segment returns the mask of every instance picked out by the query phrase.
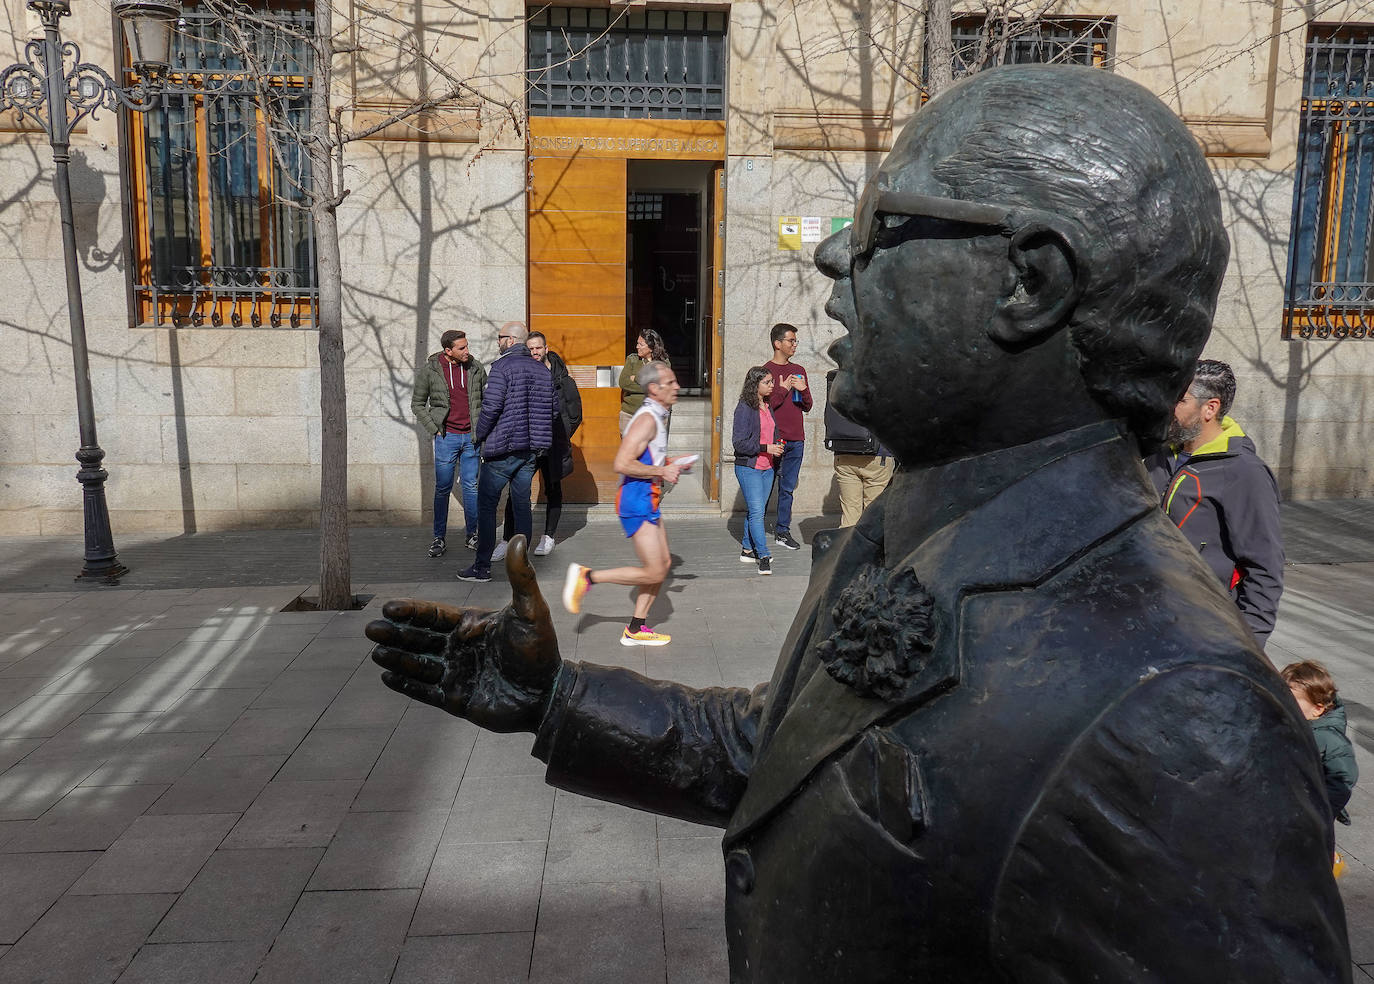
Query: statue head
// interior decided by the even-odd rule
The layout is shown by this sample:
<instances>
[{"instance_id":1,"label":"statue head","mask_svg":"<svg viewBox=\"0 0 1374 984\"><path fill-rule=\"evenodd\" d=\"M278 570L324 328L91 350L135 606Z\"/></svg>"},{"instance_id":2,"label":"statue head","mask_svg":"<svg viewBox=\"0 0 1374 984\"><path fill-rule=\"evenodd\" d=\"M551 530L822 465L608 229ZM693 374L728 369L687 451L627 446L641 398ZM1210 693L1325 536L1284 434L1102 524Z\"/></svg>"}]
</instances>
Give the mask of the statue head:
<instances>
[{"instance_id":1,"label":"statue head","mask_svg":"<svg viewBox=\"0 0 1374 984\"><path fill-rule=\"evenodd\" d=\"M836 282L825 310L849 330L829 351L841 368L831 394L842 413L865 424L907 464L930 464L1019 444L1101 419L1120 418L1146 449L1161 441L1207 337L1229 249L1217 191L1198 145L1178 117L1141 86L1100 69L1026 64L989 70L962 81L923 108L905 127L860 200L854 223L818 247L816 265Z\"/></svg>"}]
</instances>

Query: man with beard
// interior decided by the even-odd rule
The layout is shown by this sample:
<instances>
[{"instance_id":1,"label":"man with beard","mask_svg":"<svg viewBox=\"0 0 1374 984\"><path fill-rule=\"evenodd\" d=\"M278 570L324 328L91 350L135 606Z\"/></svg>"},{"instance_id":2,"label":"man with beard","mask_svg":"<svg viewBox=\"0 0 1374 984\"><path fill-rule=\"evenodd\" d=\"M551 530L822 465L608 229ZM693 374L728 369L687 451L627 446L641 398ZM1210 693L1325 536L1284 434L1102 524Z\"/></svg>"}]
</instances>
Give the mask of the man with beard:
<instances>
[{"instance_id":1,"label":"man with beard","mask_svg":"<svg viewBox=\"0 0 1374 984\"><path fill-rule=\"evenodd\" d=\"M1231 595L1262 648L1273 629L1283 585L1284 558L1277 483L1271 470L1258 456L1253 442L1228 414L1237 388L1232 368L1220 360L1200 359L1193 379L1176 406L1166 445L1146 460L1147 469L1160 496L1163 509L1195 547Z\"/></svg>"},{"instance_id":2,"label":"man with beard","mask_svg":"<svg viewBox=\"0 0 1374 984\"><path fill-rule=\"evenodd\" d=\"M507 555L513 603L498 613L397 599L366 630L388 687L499 732L528 731L553 786L724 829L725 922L732 984L1005 984L1350 981L1352 971L1325 793L1310 726L1214 576L1161 510L1140 459L1160 442L1209 332L1228 252L1219 196L1199 147L1183 122L1147 90L1119 75L1085 67L1018 64L973 74L923 106L901 133L859 200L854 223L817 247L815 264L834 283L825 311L848 331L829 351L840 368L833 393L838 410L872 430L902 463L888 490L848 529L814 535L811 578L769 684L698 689L595 663L565 660L519 536Z\"/></svg>"}]
</instances>

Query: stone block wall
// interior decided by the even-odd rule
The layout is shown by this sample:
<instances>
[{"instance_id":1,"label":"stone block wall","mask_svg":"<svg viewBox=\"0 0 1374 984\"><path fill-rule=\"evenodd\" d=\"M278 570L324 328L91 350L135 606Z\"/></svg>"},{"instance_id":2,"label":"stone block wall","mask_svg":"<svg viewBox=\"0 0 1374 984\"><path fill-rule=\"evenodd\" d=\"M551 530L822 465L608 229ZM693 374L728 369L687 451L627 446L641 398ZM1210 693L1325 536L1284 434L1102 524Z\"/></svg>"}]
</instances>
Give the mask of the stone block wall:
<instances>
[{"instance_id":1,"label":"stone block wall","mask_svg":"<svg viewBox=\"0 0 1374 984\"><path fill-rule=\"evenodd\" d=\"M1116 10L1118 71L1151 87L1188 122L1213 161L1233 250L1207 355L1232 362L1241 384L1235 411L1292 498L1370 495L1374 480L1360 450L1372 442L1368 341L1285 341L1280 332L1305 31L1297 7L1218 0L1205 16L1131 2ZM316 521L319 471L319 390L314 333L306 329L131 328L118 127L109 114L85 123L74 139L72 173L97 425L110 474L108 497L116 532L311 525ZM351 502L357 523L422 524L430 507L430 442L408 410L413 372L448 327L468 330L478 359L491 359L498 325L526 318L526 166L523 131L469 108L416 127L393 128L349 148L349 195L339 210L344 261ZM892 50L920 50L919 25L902 22L874 0L844 8L819 0L797 5L736 2L731 6L724 331L722 509L740 508L729 456L729 421L744 373L769 357L768 328L779 319L795 324L816 392L797 507L802 517L835 507L830 454L821 447L826 350L843 330L823 314L831 284L814 269L812 242L793 252L777 248L779 217L848 215L895 133L920 102L911 81L891 73L857 42L872 31ZM71 355L50 151L42 135L0 119L0 274L7 300L0 328L0 534L72 533L82 526ZM492 94L512 98L523 55L520 3L500 0L444 41L457 67L489 76ZM63 26L93 60L111 67L108 10L81 9ZM382 114L399 96L382 84L385 61L348 91ZM36 25L19 0L7 0L13 57ZM1082 4L1062 3L1054 14L1094 13ZM397 26L425 12L397 6ZM1356 4L1329 17L1363 16Z\"/></svg>"}]
</instances>

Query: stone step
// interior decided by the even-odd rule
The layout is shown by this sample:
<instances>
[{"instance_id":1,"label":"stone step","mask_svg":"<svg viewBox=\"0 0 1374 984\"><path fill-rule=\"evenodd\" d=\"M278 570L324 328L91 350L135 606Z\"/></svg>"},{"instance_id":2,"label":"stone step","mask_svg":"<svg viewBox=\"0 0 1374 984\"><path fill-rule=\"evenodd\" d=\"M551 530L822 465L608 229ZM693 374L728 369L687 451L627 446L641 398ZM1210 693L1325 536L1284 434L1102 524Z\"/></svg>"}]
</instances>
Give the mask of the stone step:
<instances>
[{"instance_id":1,"label":"stone step","mask_svg":"<svg viewBox=\"0 0 1374 984\"><path fill-rule=\"evenodd\" d=\"M673 408L668 437L668 451L670 455L697 453L702 455L703 461L709 457L710 446L711 406L709 398L701 397L680 398Z\"/></svg>"}]
</instances>

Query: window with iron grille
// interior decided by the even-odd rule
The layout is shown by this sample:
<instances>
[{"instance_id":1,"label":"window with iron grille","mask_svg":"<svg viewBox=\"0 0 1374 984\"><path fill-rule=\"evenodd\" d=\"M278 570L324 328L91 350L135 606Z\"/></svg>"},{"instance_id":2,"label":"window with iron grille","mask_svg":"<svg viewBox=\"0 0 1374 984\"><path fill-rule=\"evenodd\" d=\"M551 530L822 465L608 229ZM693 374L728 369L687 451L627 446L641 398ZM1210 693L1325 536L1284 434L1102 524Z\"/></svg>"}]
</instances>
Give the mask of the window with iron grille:
<instances>
[{"instance_id":1,"label":"window with iron grille","mask_svg":"<svg viewBox=\"0 0 1374 984\"><path fill-rule=\"evenodd\" d=\"M1306 48L1304 85L1301 97L1298 152L1285 298L1284 333L1305 338L1367 337L1374 319L1374 193L1374 27L1313 27Z\"/></svg>"},{"instance_id":2,"label":"window with iron grille","mask_svg":"<svg viewBox=\"0 0 1374 984\"><path fill-rule=\"evenodd\" d=\"M224 22L205 9L187 8L173 46L170 75L157 108L131 116L135 300L138 320L143 324L291 326L313 323L316 277L313 228L308 207L309 166L298 136L308 127L312 57L307 43L314 17L304 9L259 9L253 18Z\"/></svg>"},{"instance_id":3,"label":"window with iron grille","mask_svg":"<svg viewBox=\"0 0 1374 984\"><path fill-rule=\"evenodd\" d=\"M627 203L627 221L656 221L661 220L663 207L663 195L655 193L629 192Z\"/></svg>"},{"instance_id":4,"label":"window with iron grille","mask_svg":"<svg viewBox=\"0 0 1374 984\"><path fill-rule=\"evenodd\" d=\"M694 119L724 119L727 15L723 12L650 9L624 10L553 7L532 8L527 27L528 110L531 115L625 118Z\"/></svg>"},{"instance_id":5,"label":"window with iron grille","mask_svg":"<svg viewBox=\"0 0 1374 984\"><path fill-rule=\"evenodd\" d=\"M958 78L995 65L1033 63L1076 64L1109 69L1113 53L1114 21L1109 18L1046 18L1025 20L972 16L955 18L952 32L954 77Z\"/></svg>"}]
</instances>

